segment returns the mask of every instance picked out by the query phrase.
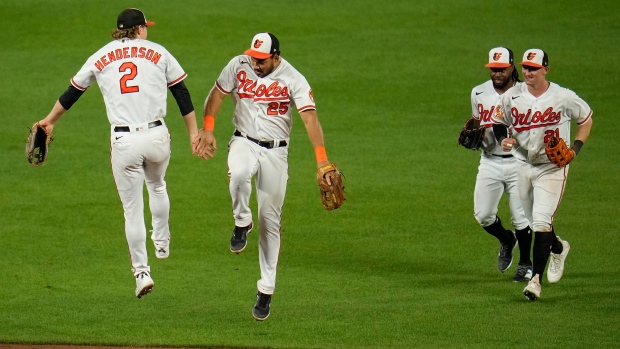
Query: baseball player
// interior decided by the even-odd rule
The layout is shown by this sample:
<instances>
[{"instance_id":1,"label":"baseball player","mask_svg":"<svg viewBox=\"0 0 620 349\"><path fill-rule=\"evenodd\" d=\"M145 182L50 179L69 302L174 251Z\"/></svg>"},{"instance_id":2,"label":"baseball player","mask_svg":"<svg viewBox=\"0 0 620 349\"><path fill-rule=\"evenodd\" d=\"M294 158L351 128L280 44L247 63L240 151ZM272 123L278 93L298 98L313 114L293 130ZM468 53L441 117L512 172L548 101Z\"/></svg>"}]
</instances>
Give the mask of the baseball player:
<instances>
[{"instance_id":1,"label":"baseball player","mask_svg":"<svg viewBox=\"0 0 620 349\"><path fill-rule=\"evenodd\" d=\"M229 187L235 224L230 243L230 250L235 253L243 251L247 244L247 235L253 230L253 219L249 204L252 189L251 180L255 176L256 196L258 204L259 242L259 260L261 276L257 283L257 298L253 311L253 317L261 322L269 316L271 297L275 290L277 266L280 248L281 217L288 176L288 149L292 124L292 111L296 109L305 125L310 141L315 150L317 167L328 164L324 143L322 128L318 119L311 89L305 77L280 55L279 41L273 33L258 33L252 39L250 48L242 55L234 57L222 71L205 102L205 126L200 131L201 142L197 152L206 158L212 157L217 145L213 133L214 121L226 96L231 95L235 107L233 117L234 133L228 144Z\"/></svg>"},{"instance_id":2,"label":"baseball player","mask_svg":"<svg viewBox=\"0 0 620 349\"><path fill-rule=\"evenodd\" d=\"M166 110L167 88L171 91L183 116L194 151L198 143L198 131L192 101L183 80L187 75L177 61L163 46L147 40L148 28L156 23L148 22L140 10L131 8L123 11L118 16L116 29L112 33L113 40L91 56L71 80L71 85L60 97L47 117L39 122L50 132L58 120L96 80L105 102L108 119L111 125L111 162L113 175L124 210L126 239L128 243L133 274L136 280L135 295L139 298L151 291L154 285L148 263L146 245L146 231L144 219L143 187L145 182L148 190L153 232L151 236L154 243L157 258L164 259L169 256L169 213L170 205L164 178L170 158L170 135L164 120Z\"/></svg>"},{"instance_id":3,"label":"baseball player","mask_svg":"<svg viewBox=\"0 0 620 349\"><path fill-rule=\"evenodd\" d=\"M532 238L531 231L520 200L517 185L516 160L510 152L504 151L496 140L493 132L491 116L501 97L506 91L514 86L522 84L519 80L519 76L514 64L513 52L509 49L504 47L497 47L489 50L489 60L486 66L489 70L490 80L473 88L471 92L472 116L479 125L486 128L482 146L482 150L474 194L474 217L487 232L499 240L500 244L498 259L498 271L503 272L509 268L513 259L513 251L518 243L520 252L519 264L512 281L519 282L529 281L532 275L532 264L530 258L530 251ZM504 228L500 219L497 215L499 202L504 192L508 194L512 223L516 230L514 233Z\"/></svg>"},{"instance_id":4,"label":"baseball player","mask_svg":"<svg viewBox=\"0 0 620 349\"><path fill-rule=\"evenodd\" d=\"M492 125L497 140L505 151L511 151L518 160L517 170L519 194L526 214L534 232L533 263L533 276L522 293L532 302L540 297L543 273L550 255L551 259L547 273L547 278L550 283L557 283L563 275L565 260L570 249L569 243L555 235L553 220L563 194L570 165L559 167L550 161L545 151L546 144L553 138L562 139L570 144L570 129L571 121L577 122L577 130L571 151L573 156L577 154L589 136L592 125L592 111L586 102L572 91L546 80L546 76L549 70L547 53L540 49L530 49L525 52L521 64L525 84L510 89L503 96L493 117L498 124ZM512 127L514 131L511 138L507 131L507 127Z\"/></svg>"}]
</instances>

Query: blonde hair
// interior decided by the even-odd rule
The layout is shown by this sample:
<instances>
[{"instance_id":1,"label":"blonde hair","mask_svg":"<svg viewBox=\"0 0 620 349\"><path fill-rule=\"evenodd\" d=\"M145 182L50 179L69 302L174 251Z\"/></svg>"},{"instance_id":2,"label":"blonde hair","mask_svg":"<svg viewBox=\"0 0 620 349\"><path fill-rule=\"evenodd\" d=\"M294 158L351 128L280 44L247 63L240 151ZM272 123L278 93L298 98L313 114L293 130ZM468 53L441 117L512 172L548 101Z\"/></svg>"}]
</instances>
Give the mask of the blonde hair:
<instances>
[{"instance_id":1,"label":"blonde hair","mask_svg":"<svg viewBox=\"0 0 620 349\"><path fill-rule=\"evenodd\" d=\"M139 26L134 26L134 27L127 29L116 29L112 31L111 36L115 39L117 40L125 38L136 38L138 34Z\"/></svg>"}]
</instances>

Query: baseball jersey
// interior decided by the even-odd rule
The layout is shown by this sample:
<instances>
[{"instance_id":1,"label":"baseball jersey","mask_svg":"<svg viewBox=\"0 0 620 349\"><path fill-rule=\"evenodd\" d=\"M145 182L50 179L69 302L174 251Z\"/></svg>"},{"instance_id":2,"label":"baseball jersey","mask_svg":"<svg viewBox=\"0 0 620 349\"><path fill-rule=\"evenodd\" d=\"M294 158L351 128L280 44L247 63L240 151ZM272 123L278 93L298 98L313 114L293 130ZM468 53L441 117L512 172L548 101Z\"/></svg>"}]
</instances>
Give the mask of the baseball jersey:
<instances>
[{"instance_id":1,"label":"baseball jersey","mask_svg":"<svg viewBox=\"0 0 620 349\"><path fill-rule=\"evenodd\" d=\"M71 83L75 88L84 91L96 80L101 90L105 102L108 119L112 125L137 125L164 117L166 113L167 88L183 80L187 76L178 62L163 46L147 40L137 39L122 39L112 41L103 47L90 57L75 76L71 79Z\"/></svg>"},{"instance_id":2,"label":"baseball jersey","mask_svg":"<svg viewBox=\"0 0 620 349\"><path fill-rule=\"evenodd\" d=\"M292 111L294 107L300 112L315 109L312 91L306 79L290 64L282 58L278 67L266 77L261 78L256 75L252 67L250 57L245 55L240 55L232 59L223 70L216 82L216 86L223 94L231 94L235 107L233 119L233 123L238 130L254 138L263 140L288 139L292 128Z\"/></svg>"},{"instance_id":3,"label":"baseball jersey","mask_svg":"<svg viewBox=\"0 0 620 349\"><path fill-rule=\"evenodd\" d=\"M501 102L493 116L496 122L513 127L513 138L519 143L514 153L517 158L532 164L541 164L550 162L545 152L546 144L552 136L563 139L570 146L570 128L571 120L575 121L578 125L582 125L590 120L592 111L586 102L575 93L554 83L550 82L549 89L539 97L535 97L529 92L526 84L522 84L507 91L501 98Z\"/></svg>"},{"instance_id":4,"label":"baseball jersey","mask_svg":"<svg viewBox=\"0 0 620 349\"><path fill-rule=\"evenodd\" d=\"M482 144L482 149L489 154L507 155L511 152L505 152L495 138L492 127L493 123L492 116L501 100L501 95L494 89L492 80L489 80L484 83L473 88L471 92L472 117L480 121L480 125L486 128L485 135ZM517 86L523 83L517 82Z\"/></svg>"}]
</instances>

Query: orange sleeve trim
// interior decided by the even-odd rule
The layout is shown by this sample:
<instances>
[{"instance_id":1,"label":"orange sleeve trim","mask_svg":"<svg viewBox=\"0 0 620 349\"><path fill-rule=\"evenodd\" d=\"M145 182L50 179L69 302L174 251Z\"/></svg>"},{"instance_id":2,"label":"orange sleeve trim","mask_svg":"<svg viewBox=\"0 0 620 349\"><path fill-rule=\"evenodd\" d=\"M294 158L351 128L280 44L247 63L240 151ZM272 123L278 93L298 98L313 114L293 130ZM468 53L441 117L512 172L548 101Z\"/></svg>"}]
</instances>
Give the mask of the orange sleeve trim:
<instances>
[{"instance_id":1,"label":"orange sleeve trim","mask_svg":"<svg viewBox=\"0 0 620 349\"><path fill-rule=\"evenodd\" d=\"M326 150L324 146L317 146L316 148L315 146L315 151L316 159L317 163L322 162L328 161L326 153Z\"/></svg>"},{"instance_id":2,"label":"orange sleeve trim","mask_svg":"<svg viewBox=\"0 0 620 349\"><path fill-rule=\"evenodd\" d=\"M204 118L204 127L203 127L205 130L214 131L215 117L210 115L205 115Z\"/></svg>"}]
</instances>

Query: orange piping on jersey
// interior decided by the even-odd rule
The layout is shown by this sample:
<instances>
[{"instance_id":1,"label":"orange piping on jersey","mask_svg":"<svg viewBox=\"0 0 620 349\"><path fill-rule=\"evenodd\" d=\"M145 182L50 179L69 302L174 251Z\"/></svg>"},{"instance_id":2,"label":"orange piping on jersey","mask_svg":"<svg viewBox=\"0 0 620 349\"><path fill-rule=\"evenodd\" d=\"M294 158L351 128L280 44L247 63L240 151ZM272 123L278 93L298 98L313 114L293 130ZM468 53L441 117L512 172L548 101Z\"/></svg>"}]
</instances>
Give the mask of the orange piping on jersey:
<instances>
[{"instance_id":1,"label":"orange piping on jersey","mask_svg":"<svg viewBox=\"0 0 620 349\"><path fill-rule=\"evenodd\" d=\"M73 78L71 80L72 85L78 89L82 91L84 91L88 88L87 87L83 87L79 85L75 82Z\"/></svg>"},{"instance_id":2,"label":"orange piping on jersey","mask_svg":"<svg viewBox=\"0 0 620 349\"><path fill-rule=\"evenodd\" d=\"M182 76L171 82L166 85L169 87L175 84L184 79L187 75L185 72Z\"/></svg>"},{"instance_id":3,"label":"orange piping on jersey","mask_svg":"<svg viewBox=\"0 0 620 349\"><path fill-rule=\"evenodd\" d=\"M221 86L216 80L215 84L218 89L221 92L227 95L230 94L231 91L227 91L221 87Z\"/></svg>"},{"instance_id":4,"label":"orange piping on jersey","mask_svg":"<svg viewBox=\"0 0 620 349\"><path fill-rule=\"evenodd\" d=\"M301 112L309 110L316 110L316 107L313 105L308 105L306 106L305 106L298 108L298 112Z\"/></svg>"},{"instance_id":5,"label":"orange piping on jersey","mask_svg":"<svg viewBox=\"0 0 620 349\"><path fill-rule=\"evenodd\" d=\"M588 115L585 120L579 123L576 124L580 126L588 122L590 119L592 115L593 112L592 109Z\"/></svg>"},{"instance_id":6,"label":"orange piping on jersey","mask_svg":"<svg viewBox=\"0 0 620 349\"><path fill-rule=\"evenodd\" d=\"M254 99L254 95L252 94L247 94L242 93L238 94L240 98Z\"/></svg>"}]
</instances>

